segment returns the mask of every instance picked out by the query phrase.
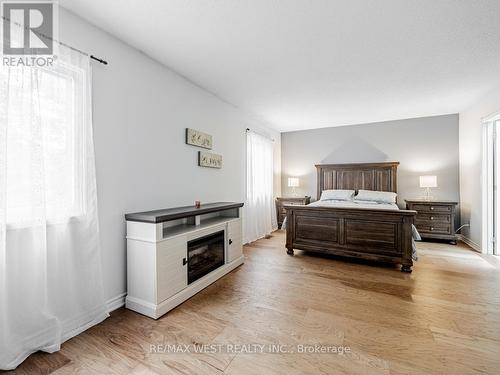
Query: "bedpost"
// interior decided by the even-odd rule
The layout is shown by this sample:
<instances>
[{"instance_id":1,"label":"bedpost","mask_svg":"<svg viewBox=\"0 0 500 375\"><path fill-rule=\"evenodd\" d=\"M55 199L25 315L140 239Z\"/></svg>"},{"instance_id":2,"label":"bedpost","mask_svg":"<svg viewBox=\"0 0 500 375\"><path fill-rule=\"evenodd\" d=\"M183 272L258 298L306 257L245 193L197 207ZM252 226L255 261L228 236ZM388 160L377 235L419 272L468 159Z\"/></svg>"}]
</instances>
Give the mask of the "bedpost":
<instances>
[{"instance_id":1,"label":"bedpost","mask_svg":"<svg viewBox=\"0 0 500 375\"><path fill-rule=\"evenodd\" d=\"M412 267L411 265L403 264L401 268L401 272L411 273L412 271Z\"/></svg>"},{"instance_id":2,"label":"bedpost","mask_svg":"<svg viewBox=\"0 0 500 375\"><path fill-rule=\"evenodd\" d=\"M317 173L317 193L316 200L320 200L321 194L322 193L323 179L322 170L320 165L316 165Z\"/></svg>"},{"instance_id":3,"label":"bedpost","mask_svg":"<svg viewBox=\"0 0 500 375\"><path fill-rule=\"evenodd\" d=\"M413 255L412 226L414 222L414 216L404 216L403 219L403 257L401 271L404 272L411 273L413 264Z\"/></svg>"},{"instance_id":4,"label":"bedpost","mask_svg":"<svg viewBox=\"0 0 500 375\"><path fill-rule=\"evenodd\" d=\"M286 219L287 223L286 232L286 247L287 251L286 251L288 255L294 255L294 252L292 244L292 238L293 238L292 234L294 230L294 225L292 217L293 213L291 209L289 209L285 208L286 212Z\"/></svg>"}]
</instances>

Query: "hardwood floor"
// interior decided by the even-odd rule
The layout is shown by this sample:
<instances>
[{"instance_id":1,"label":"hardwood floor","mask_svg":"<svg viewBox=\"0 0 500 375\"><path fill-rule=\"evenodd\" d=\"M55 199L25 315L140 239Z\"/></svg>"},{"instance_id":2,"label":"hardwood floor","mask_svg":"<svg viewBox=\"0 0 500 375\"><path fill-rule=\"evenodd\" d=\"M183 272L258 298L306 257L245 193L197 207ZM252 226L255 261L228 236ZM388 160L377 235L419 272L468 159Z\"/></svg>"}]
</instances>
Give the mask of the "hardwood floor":
<instances>
[{"instance_id":1,"label":"hardwood floor","mask_svg":"<svg viewBox=\"0 0 500 375\"><path fill-rule=\"evenodd\" d=\"M294 258L285 254L284 232L277 232L269 239L260 240L244 248L246 263L192 298L157 321L142 316L122 308L113 313L109 319L65 343L60 352L51 355L39 353L32 356L13 373L26 374L221 374L439 374L500 373L500 261L490 256L483 256L470 250L464 245L455 246L427 242L419 243L419 259L412 274L401 273L395 266L383 267L309 255L297 250ZM273 353L267 346L263 353L238 353L226 346L222 352L186 353L155 353L151 345L184 344L199 348L204 344L287 344L286 350L298 350L298 345L320 344L351 349L344 354L320 353ZM157 351L162 347L152 346Z\"/></svg>"}]
</instances>

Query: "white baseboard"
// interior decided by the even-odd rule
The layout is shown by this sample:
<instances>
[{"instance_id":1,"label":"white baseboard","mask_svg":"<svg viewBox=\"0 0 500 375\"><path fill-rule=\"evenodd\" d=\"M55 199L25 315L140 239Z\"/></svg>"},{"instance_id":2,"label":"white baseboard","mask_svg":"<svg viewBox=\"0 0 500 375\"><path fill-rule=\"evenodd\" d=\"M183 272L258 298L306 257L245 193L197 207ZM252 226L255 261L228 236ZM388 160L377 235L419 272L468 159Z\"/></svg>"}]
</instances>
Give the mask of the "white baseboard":
<instances>
[{"instance_id":1,"label":"white baseboard","mask_svg":"<svg viewBox=\"0 0 500 375\"><path fill-rule=\"evenodd\" d=\"M108 313L110 313L125 305L125 298L127 294L128 293L123 293L110 299L105 303L107 303Z\"/></svg>"},{"instance_id":2,"label":"white baseboard","mask_svg":"<svg viewBox=\"0 0 500 375\"><path fill-rule=\"evenodd\" d=\"M459 235L459 240L460 240L466 244L474 250L480 253L482 252L481 249L480 245L471 240L463 235Z\"/></svg>"}]
</instances>

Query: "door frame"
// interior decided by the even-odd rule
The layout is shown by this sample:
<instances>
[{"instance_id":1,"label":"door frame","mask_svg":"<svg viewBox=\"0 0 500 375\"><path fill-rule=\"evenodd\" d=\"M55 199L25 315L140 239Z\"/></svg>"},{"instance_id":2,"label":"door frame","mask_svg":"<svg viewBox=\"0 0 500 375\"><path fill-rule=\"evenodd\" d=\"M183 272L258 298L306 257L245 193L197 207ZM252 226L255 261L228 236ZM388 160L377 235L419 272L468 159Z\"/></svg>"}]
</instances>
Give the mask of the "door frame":
<instances>
[{"instance_id":1,"label":"door frame","mask_svg":"<svg viewBox=\"0 0 500 375\"><path fill-rule=\"evenodd\" d=\"M499 242L500 230L500 195L497 187L500 181L500 144L498 134L500 131L500 112L483 119L482 124L483 147L482 168L482 205L483 211L482 215L483 227L483 252L489 254L500 255L500 246Z\"/></svg>"}]
</instances>

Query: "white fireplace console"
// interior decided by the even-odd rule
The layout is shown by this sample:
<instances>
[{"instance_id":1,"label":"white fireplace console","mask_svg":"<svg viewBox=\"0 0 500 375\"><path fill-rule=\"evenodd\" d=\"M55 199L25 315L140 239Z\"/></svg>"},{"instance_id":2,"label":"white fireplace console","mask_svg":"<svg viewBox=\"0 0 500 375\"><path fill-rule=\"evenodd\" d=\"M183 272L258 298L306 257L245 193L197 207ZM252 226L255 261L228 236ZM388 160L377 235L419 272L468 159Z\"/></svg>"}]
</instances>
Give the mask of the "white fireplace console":
<instances>
[{"instance_id":1,"label":"white fireplace console","mask_svg":"<svg viewBox=\"0 0 500 375\"><path fill-rule=\"evenodd\" d=\"M127 223L127 279L128 293L126 299L126 308L156 319L186 300L243 263L242 244L241 203L224 203L203 204L200 208L190 207L183 207L130 214L125 215Z\"/></svg>"}]
</instances>

